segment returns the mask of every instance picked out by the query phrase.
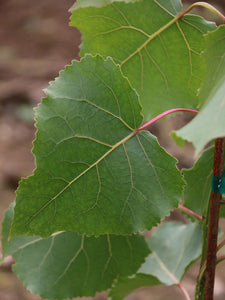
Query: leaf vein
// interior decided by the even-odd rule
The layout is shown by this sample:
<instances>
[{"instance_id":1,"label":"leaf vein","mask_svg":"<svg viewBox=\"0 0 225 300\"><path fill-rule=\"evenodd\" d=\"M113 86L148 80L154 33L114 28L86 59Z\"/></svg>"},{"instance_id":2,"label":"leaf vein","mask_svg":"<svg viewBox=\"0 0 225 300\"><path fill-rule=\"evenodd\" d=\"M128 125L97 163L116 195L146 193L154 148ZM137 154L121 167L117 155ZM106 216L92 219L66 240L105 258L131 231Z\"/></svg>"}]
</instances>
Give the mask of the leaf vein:
<instances>
[{"instance_id":1,"label":"leaf vein","mask_svg":"<svg viewBox=\"0 0 225 300\"><path fill-rule=\"evenodd\" d=\"M81 244L79 249L78 250L72 258L68 263L66 267L62 273L57 279L54 283L53 286L56 285L67 272L73 263L78 257L82 251L84 247L84 239L85 237L83 233L81 239Z\"/></svg>"}]
</instances>

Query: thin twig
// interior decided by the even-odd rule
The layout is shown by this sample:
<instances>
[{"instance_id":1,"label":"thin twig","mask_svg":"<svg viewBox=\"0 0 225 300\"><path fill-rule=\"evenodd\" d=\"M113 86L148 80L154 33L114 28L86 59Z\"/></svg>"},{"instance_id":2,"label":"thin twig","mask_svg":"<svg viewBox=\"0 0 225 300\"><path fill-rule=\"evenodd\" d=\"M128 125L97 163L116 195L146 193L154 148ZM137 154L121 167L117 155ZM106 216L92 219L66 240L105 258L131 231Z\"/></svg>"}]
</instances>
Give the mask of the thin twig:
<instances>
[{"instance_id":1,"label":"thin twig","mask_svg":"<svg viewBox=\"0 0 225 300\"><path fill-rule=\"evenodd\" d=\"M225 16L218 10L213 6L208 3L204 2L199 1L201 2L196 2L188 7L185 11L178 14L179 15L182 17L183 16L189 12L194 8L199 6L203 7L207 9L217 16L223 20L224 23L225 21Z\"/></svg>"},{"instance_id":2,"label":"thin twig","mask_svg":"<svg viewBox=\"0 0 225 300\"><path fill-rule=\"evenodd\" d=\"M225 260L225 255L222 255L218 257L216 263L217 264Z\"/></svg>"},{"instance_id":3,"label":"thin twig","mask_svg":"<svg viewBox=\"0 0 225 300\"><path fill-rule=\"evenodd\" d=\"M182 285L180 282L178 285L179 289L180 288L184 295L186 300L191 300L191 299L187 291Z\"/></svg>"},{"instance_id":4,"label":"thin twig","mask_svg":"<svg viewBox=\"0 0 225 300\"><path fill-rule=\"evenodd\" d=\"M221 249L225 244L225 239L223 240L219 243L217 247L217 251Z\"/></svg>"},{"instance_id":5,"label":"thin twig","mask_svg":"<svg viewBox=\"0 0 225 300\"><path fill-rule=\"evenodd\" d=\"M196 213L180 204L179 204L178 208L186 213L191 216L199 220L200 221L202 221L202 217Z\"/></svg>"}]
</instances>

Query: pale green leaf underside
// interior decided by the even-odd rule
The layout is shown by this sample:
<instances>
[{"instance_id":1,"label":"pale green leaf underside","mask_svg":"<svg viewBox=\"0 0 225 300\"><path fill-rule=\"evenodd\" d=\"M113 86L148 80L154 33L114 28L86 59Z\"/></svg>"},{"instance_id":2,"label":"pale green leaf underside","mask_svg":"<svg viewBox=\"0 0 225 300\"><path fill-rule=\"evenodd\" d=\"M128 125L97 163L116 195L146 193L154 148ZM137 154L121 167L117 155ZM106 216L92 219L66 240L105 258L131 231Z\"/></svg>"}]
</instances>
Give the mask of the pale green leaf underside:
<instances>
[{"instance_id":1,"label":"pale green leaf underside","mask_svg":"<svg viewBox=\"0 0 225 300\"><path fill-rule=\"evenodd\" d=\"M204 49L205 43L203 34L210 30L215 29L215 25L207 22L201 18L196 16L186 16L179 20L175 17L181 11L181 5L180 1L157 0L144 0L133 3L113 2L112 4L98 8L92 6L78 9L74 8L71 20L71 25L78 27L82 34L81 56L88 52L94 54L99 53L104 56L111 56L121 67L123 72L129 79L132 85L138 92L143 106L144 116L146 120L168 109L176 107L181 107L196 108L198 104L197 92L205 76L205 64L204 59L200 54Z\"/></svg>"},{"instance_id":2,"label":"pale green leaf underside","mask_svg":"<svg viewBox=\"0 0 225 300\"><path fill-rule=\"evenodd\" d=\"M156 229L148 243L152 252L138 271L136 275L128 278L120 278L114 285L110 293L113 300L121 300L136 289L146 286L151 286L161 284L171 285L180 283L181 280L188 267L201 255L202 239L201 225L196 223L183 224L176 222L170 222L162 225Z\"/></svg>"},{"instance_id":3,"label":"pale green leaf underside","mask_svg":"<svg viewBox=\"0 0 225 300\"><path fill-rule=\"evenodd\" d=\"M135 129L139 127L142 121L141 111L137 95L111 59L104 60L99 56L95 57L87 56L79 62L74 61L72 66L67 67L46 91L47 95L36 111L37 117L37 134L33 152L36 158L37 169L31 177L23 179L17 192L15 213L11 236L24 234L31 235L40 235L46 237L57 231L71 230L76 232L96 235L108 233L125 234L141 231L148 229L155 225L168 214L173 207L177 206L182 193L183 179L175 164L176 160L166 153L159 145L155 137L148 132L139 132L137 135Z\"/></svg>"},{"instance_id":4,"label":"pale green leaf underside","mask_svg":"<svg viewBox=\"0 0 225 300\"><path fill-rule=\"evenodd\" d=\"M177 135L193 143L198 154L202 150L207 143L216 138L225 136L225 64L225 25L219 27L216 31L209 33L206 37L207 49L204 55L207 61L207 76L200 93L201 102L203 105L199 114L188 124L177 132Z\"/></svg>"},{"instance_id":5,"label":"pale green leaf underside","mask_svg":"<svg viewBox=\"0 0 225 300\"><path fill-rule=\"evenodd\" d=\"M16 262L13 268L14 271L28 289L32 292L39 295L44 298L53 299L62 299L83 296L93 296L98 291L106 290L111 287L114 279L123 276L134 274L149 253L148 247L142 235L120 236L104 235L98 238L79 235L74 232L65 232L57 233L47 239L37 237L18 236L8 241L9 232L12 221L13 211L12 207L7 211L3 225L3 239L2 243L4 256L12 254Z\"/></svg>"},{"instance_id":6,"label":"pale green leaf underside","mask_svg":"<svg viewBox=\"0 0 225 300\"><path fill-rule=\"evenodd\" d=\"M191 169L183 169L184 178L187 183L184 190L184 205L189 208L193 211L200 215L206 215L207 205L209 200L211 189L211 185L213 165L214 151L214 147L212 147L203 152L203 153ZM223 212L224 210L222 205L221 207L221 215L225 215ZM225 168L225 158L224 160L224 170Z\"/></svg>"},{"instance_id":7,"label":"pale green leaf underside","mask_svg":"<svg viewBox=\"0 0 225 300\"><path fill-rule=\"evenodd\" d=\"M152 252L141 267L138 272L139 273L149 274L155 276L163 283L167 285L178 284L181 280L188 266L200 256L202 244L202 232L201 225L197 223L182 224L175 222L170 222L160 226L153 234L148 243Z\"/></svg>"}]
</instances>

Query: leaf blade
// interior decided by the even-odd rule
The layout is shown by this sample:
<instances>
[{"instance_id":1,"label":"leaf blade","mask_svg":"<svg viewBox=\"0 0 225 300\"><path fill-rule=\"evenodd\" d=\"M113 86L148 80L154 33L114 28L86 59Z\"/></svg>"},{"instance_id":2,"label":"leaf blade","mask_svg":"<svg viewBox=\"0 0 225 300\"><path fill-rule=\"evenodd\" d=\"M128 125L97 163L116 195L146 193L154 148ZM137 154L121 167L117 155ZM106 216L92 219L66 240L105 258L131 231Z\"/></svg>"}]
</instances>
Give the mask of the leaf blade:
<instances>
[{"instance_id":1,"label":"leaf blade","mask_svg":"<svg viewBox=\"0 0 225 300\"><path fill-rule=\"evenodd\" d=\"M204 43L203 34L215 28L215 26L196 16L184 16L181 21L175 16L180 12L181 6L180 0L172 3L167 1L145 1L130 3L116 2L100 8L90 6L82 9L73 10L73 14L71 20L71 25L78 27L82 34L81 56L85 53L100 53L104 56L110 55L121 67L123 72L129 79L131 83L138 91L143 107L144 115L147 120L160 113L171 108L180 107L196 108L198 105L197 91L204 78L205 64L200 54L204 47Z\"/></svg>"},{"instance_id":2,"label":"leaf blade","mask_svg":"<svg viewBox=\"0 0 225 300\"><path fill-rule=\"evenodd\" d=\"M206 79L200 91L200 96L202 108L200 112L189 124L177 131L177 135L193 143L198 154L211 140L225 135L225 124L223 116L225 113L225 104L224 106L225 98L225 74L224 53L225 41L224 37L225 31L225 26L220 26L218 29L206 35L207 48L204 54L207 64L207 72Z\"/></svg>"},{"instance_id":3,"label":"leaf blade","mask_svg":"<svg viewBox=\"0 0 225 300\"><path fill-rule=\"evenodd\" d=\"M170 222L161 225L157 228L148 242L149 247L152 251L138 271L134 276L119 279L114 285L109 295L115 300L121 300L136 289L147 286L151 286L160 284L169 285L179 284L184 274L188 268L201 254L201 240L202 238L201 225L195 223L183 224L176 222Z\"/></svg>"},{"instance_id":4,"label":"leaf blade","mask_svg":"<svg viewBox=\"0 0 225 300\"><path fill-rule=\"evenodd\" d=\"M141 110L136 93L130 86L128 80L122 76L119 67L115 65L111 59L104 60L99 56L93 57L87 56L79 62L75 62L63 72L47 91L47 96L39 106L37 110L37 137L34 143L34 148L33 152L36 158L37 168L32 176L21 181L17 194L14 220L10 236L25 234L30 235L40 235L46 237L57 231L71 230L80 233L95 235L110 233L115 234L128 234L150 228L161 221L179 201L182 193L183 179L175 164L176 160L166 153L159 145L155 137L149 133L135 131L142 121ZM98 74L104 77L104 82L99 78ZM166 176L169 171L170 177Z\"/></svg>"},{"instance_id":5,"label":"leaf blade","mask_svg":"<svg viewBox=\"0 0 225 300\"><path fill-rule=\"evenodd\" d=\"M196 161L194 166L190 169L183 169L184 178L187 184L184 189L184 205L188 208L200 215L206 215L207 211L207 207L210 195L211 189L211 185L213 170L214 148L215 147L211 147L204 151L198 160ZM221 215L224 215L223 211L225 210L221 206ZM224 163L224 169L225 167L225 161Z\"/></svg>"},{"instance_id":6,"label":"leaf blade","mask_svg":"<svg viewBox=\"0 0 225 300\"><path fill-rule=\"evenodd\" d=\"M159 227L153 234L148 244L152 252L141 267L138 272L155 276L162 282L167 285L178 284L182 278L189 265L199 257L201 253L201 238L202 240L201 225L195 223L181 224L177 222L169 222Z\"/></svg>"}]
</instances>

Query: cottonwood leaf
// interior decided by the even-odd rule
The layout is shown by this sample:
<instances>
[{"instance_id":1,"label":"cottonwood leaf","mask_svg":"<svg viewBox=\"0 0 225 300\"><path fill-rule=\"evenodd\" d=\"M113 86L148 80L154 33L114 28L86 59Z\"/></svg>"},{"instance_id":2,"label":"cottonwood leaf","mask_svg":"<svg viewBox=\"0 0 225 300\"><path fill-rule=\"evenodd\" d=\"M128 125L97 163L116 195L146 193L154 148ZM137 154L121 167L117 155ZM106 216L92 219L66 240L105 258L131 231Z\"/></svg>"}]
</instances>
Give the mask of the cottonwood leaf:
<instances>
[{"instance_id":1,"label":"cottonwood leaf","mask_svg":"<svg viewBox=\"0 0 225 300\"><path fill-rule=\"evenodd\" d=\"M193 211L200 215L206 215L207 207L210 195L211 189L211 185L213 169L214 151L214 147L210 147L209 149L205 150L195 164L192 169L183 169L184 178L187 184L184 189L184 203L185 207L189 208ZM222 206L221 208L221 214L223 211ZM225 167L225 158L224 160L224 169Z\"/></svg>"},{"instance_id":2,"label":"cottonwood leaf","mask_svg":"<svg viewBox=\"0 0 225 300\"><path fill-rule=\"evenodd\" d=\"M149 229L154 226L169 213L172 208L177 206L182 194L183 182L182 176L176 166L176 160L168 154L160 147L155 137L146 131L137 132L137 128L142 124L141 110L136 92L132 89L128 81L121 73L119 66L115 65L111 59L103 60L100 56L92 57L88 55L79 62L75 60L72 65L67 67L46 91L47 95L36 111L37 127L38 131L33 150L36 160L37 168L32 176L21 181L17 194L15 212L11 233L11 237L20 234L48 236L57 231L64 231L69 230L90 235L96 235L108 233L115 234L128 234Z\"/></svg>"},{"instance_id":3,"label":"cottonwood leaf","mask_svg":"<svg viewBox=\"0 0 225 300\"><path fill-rule=\"evenodd\" d=\"M62 299L80 296L93 296L97 291L101 291L110 288L114 279L123 276L127 276L136 272L150 251L142 235L121 236L111 235L103 235L99 237L89 237L72 232L59 232L48 238L20 236L13 238L8 242L8 238L13 216L13 206L6 213L2 229L3 240L2 243L4 255L12 255L16 262L13 268L14 271L24 284L32 293L39 294L41 297L51 299Z\"/></svg>"},{"instance_id":4,"label":"cottonwood leaf","mask_svg":"<svg viewBox=\"0 0 225 300\"><path fill-rule=\"evenodd\" d=\"M171 285L180 283L181 279L188 268L201 254L202 240L202 229L200 224L194 223L183 224L176 222L170 222L162 225L156 229L149 241L148 244L152 252L146 259L145 263L141 266L136 275L126 278L119 278L118 282L115 283L110 293L113 300L123 300L122 296L124 297L134 291L135 289L146 286L151 286L160 284Z\"/></svg>"},{"instance_id":5,"label":"cottonwood leaf","mask_svg":"<svg viewBox=\"0 0 225 300\"><path fill-rule=\"evenodd\" d=\"M184 205L198 214L202 215L206 214L207 206L209 199L211 189L211 185L213 166L214 151L214 147L210 147L210 148L203 152L199 159L196 162L192 169L182 169L184 176L185 180L187 184L184 190Z\"/></svg>"},{"instance_id":6,"label":"cottonwood leaf","mask_svg":"<svg viewBox=\"0 0 225 300\"><path fill-rule=\"evenodd\" d=\"M177 131L177 135L193 143L198 154L203 149L205 145L213 139L223 136L225 136L225 60L225 25L219 27L216 31L209 33L205 36L207 46L204 55L207 62L207 74L206 79L200 92L200 96L202 107L199 114L189 123L184 127Z\"/></svg>"},{"instance_id":7,"label":"cottonwood leaf","mask_svg":"<svg viewBox=\"0 0 225 300\"><path fill-rule=\"evenodd\" d=\"M132 85L139 92L145 118L147 120L156 115L170 108L178 107L197 108L199 100L197 92L205 77L205 62L200 53L206 48L203 34L216 28L214 24L206 21L198 16L188 15L180 19L176 16L181 12L181 2L177 0L170 1L166 0L144 0L131 3L127 3L114 1L110 4L102 7L95 7L94 1L90 2L88 8L87 2L84 8L76 4L72 9L71 25L76 27L82 32L81 57L86 53L90 53L94 54L99 53L104 56L111 56L121 67L123 72L129 79Z\"/></svg>"},{"instance_id":8,"label":"cottonwood leaf","mask_svg":"<svg viewBox=\"0 0 225 300\"><path fill-rule=\"evenodd\" d=\"M138 272L139 273L149 274L157 277L162 282L167 285L176 284L180 282L185 272L192 262L196 260L201 255L202 239L202 229L200 224L196 223L181 224L177 222L168 222L156 229L148 243L152 252L141 267Z\"/></svg>"}]
</instances>

